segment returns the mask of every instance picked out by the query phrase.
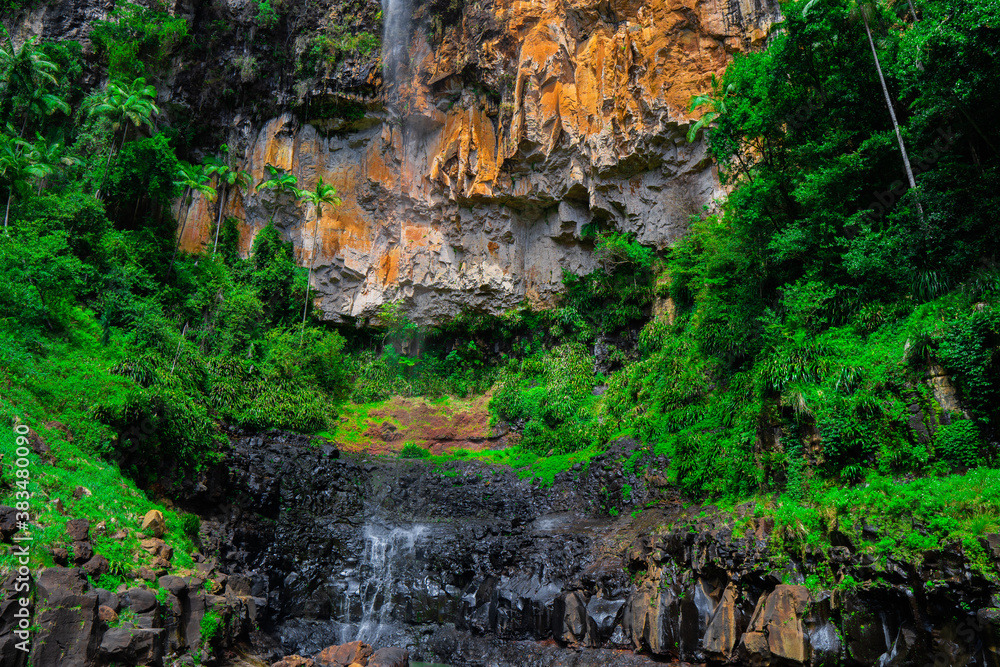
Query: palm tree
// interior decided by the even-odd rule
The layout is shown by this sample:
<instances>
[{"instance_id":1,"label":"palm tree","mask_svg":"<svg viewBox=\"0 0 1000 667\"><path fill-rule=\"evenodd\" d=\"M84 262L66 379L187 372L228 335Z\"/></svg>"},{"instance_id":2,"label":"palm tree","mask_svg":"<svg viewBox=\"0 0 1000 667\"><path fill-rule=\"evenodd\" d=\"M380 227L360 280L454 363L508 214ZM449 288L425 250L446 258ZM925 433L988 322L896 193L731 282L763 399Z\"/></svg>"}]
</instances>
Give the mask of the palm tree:
<instances>
[{"instance_id":1,"label":"palm tree","mask_svg":"<svg viewBox=\"0 0 1000 667\"><path fill-rule=\"evenodd\" d=\"M63 155L64 144L60 141L49 143L40 134L36 133L36 141L30 147L27 157L29 163L37 167L36 171L46 173L36 177L37 194L40 195L45 185L46 180L60 165L69 166L83 162L78 158Z\"/></svg>"},{"instance_id":2,"label":"palm tree","mask_svg":"<svg viewBox=\"0 0 1000 667\"><path fill-rule=\"evenodd\" d=\"M213 256L216 254L222 217L229 191L234 188L238 191L245 191L252 183L252 178L248 171L231 168L226 162L210 156L206 161L208 165L207 174L217 176L217 186L222 195L220 199L213 250ZM228 147L224 143L221 148L223 153L228 154Z\"/></svg>"},{"instance_id":3,"label":"palm tree","mask_svg":"<svg viewBox=\"0 0 1000 667\"><path fill-rule=\"evenodd\" d=\"M13 137L6 134L0 134L0 181L6 185L8 192L4 221L4 232L7 233L10 207L16 191L24 188L30 178L43 178L52 172L54 168L50 165L32 162L30 158L31 144L17 137Z\"/></svg>"},{"instance_id":4,"label":"palm tree","mask_svg":"<svg viewBox=\"0 0 1000 667\"><path fill-rule=\"evenodd\" d=\"M313 247L308 267L305 304L303 311L302 329L300 335L300 346L304 337L304 329L308 307L311 276L315 259L318 222L322 215L322 205L338 206L342 204L335 187L325 183L320 177L315 190L297 190L298 197L312 205L316 206L316 214L313 231Z\"/></svg>"},{"instance_id":5,"label":"palm tree","mask_svg":"<svg viewBox=\"0 0 1000 667\"><path fill-rule=\"evenodd\" d=\"M22 98L24 106L24 117L22 122L21 133L22 137L28 120L31 116L50 116L56 111L60 111L68 115L71 113L71 108L65 101L56 95L47 92L43 86L35 87L27 96Z\"/></svg>"},{"instance_id":6,"label":"palm tree","mask_svg":"<svg viewBox=\"0 0 1000 667\"><path fill-rule=\"evenodd\" d=\"M20 49L15 48L9 33L5 31L7 46L0 46L0 69L5 86L14 101L20 100L24 107L24 114L19 136L23 136L28 119L32 115L50 115L58 109L69 115L71 109L65 101L47 91L47 86L59 84L56 75L59 71L58 65L50 60L38 47L36 36L26 40Z\"/></svg>"},{"instance_id":7,"label":"palm tree","mask_svg":"<svg viewBox=\"0 0 1000 667\"><path fill-rule=\"evenodd\" d=\"M113 156L121 149L127 136L130 125L140 129L143 125L152 128L152 118L160 112L155 103L157 92L153 86L146 84L144 77L138 77L130 84L114 81L109 82L103 95L90 97L85 104L89 109L89 114L106 114L115 119L115 134L121 128L122 134L116 151L115 146L117 137L112 134L112 143L101 184L95 196L99 198L105 183Z\"/></svg>"},{"instance_id":8,"label":"palm tree","mask_svg":"<svg viewBox=\"0 0 1000 667\"><path fill-rule=\"evenodd\" d=\"M262 189L271 189L275 191L276 195L275 200L279 199L283 193L292 193L298 195L298 191L295 186L297 185L297 180L295 176L267 163L266 168L270 176L266 179L261 181L254 190L259 192ZM276 202L271 208L270 216L272 222L276 206Z\"/></svg>"},{"instance_id":9,"label":"palm tree","mask_svg":"<svg viewBox=\"0 0 1000 667\"><path fill-rule=\"evenodd\" d=\"M185 187L184 195L181 200L178 212L180 216L180 208L184 207L184 213L181 219L182 223L168 273L172 271L186 225L191 203L189 198L193 191L199 192L210 202L216 200L217 190L207 183L211 177L204 165L195 165L185 162L181 162L179 167L177 184Z\"/></svg>"}]
</instances>

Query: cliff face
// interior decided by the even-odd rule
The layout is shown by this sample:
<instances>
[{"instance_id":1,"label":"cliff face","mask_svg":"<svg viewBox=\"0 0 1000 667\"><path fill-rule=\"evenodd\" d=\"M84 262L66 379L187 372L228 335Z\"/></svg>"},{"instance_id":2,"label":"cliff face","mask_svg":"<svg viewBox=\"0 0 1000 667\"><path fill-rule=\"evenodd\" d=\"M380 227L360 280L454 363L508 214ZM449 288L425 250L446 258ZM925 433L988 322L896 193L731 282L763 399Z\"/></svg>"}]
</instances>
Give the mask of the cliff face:
<instances>
[{"instance_id":1,"label":"cliff face","mask_svg":"<svg viewBox=\"0 0 1000 667\"><path fill-rule=\"evenodd\" d=\"M381 304L402 299L410 317L420 322L439 321L467 308L497 312L527 300L536 305L551 305L560 290L562 271L587 272L595 266L583 229L592 224L634 233L644 244L667 246L685 231L688 217L722 194L704 144L686 142L689 98L709 90L711 75L721 73L734 52L761 45L778 9L774 0L481 0L476 3L433 0L404 9L409 26L386 39L381 60L402 63L388 82L383 82L379 54L351 55L308 76L301 67L312 39L355 17L353 29L379 30L375 0L354 7L336 0L285 8L281 25L269 33L255 24L255 3L178 0L168 11L188 18L194 46L175 53L168 76L156 81L166 124L186 116L205 129L193 142L210 153L223 141L258 184L268 163L296 174L300 187L313 187L319 177L337 187L345 203L316 220L316 211L264 191L231 197L223 212L241 219L241 250L249 252L254 236L271 218L293 244L300 264L316 259L313 281L320 310L331 321L375 317ZM65 0L39 5L17 18L16 40L37 33L48 39L86 39L94 20L106 18L113 5L91 0ZM196 253L210 243L218 207L196 197L186 212L178 201L177 217L186 215L181 248ZM289 53L283 60L270 56L284 47ZM239 74L240 62L254 62Z\"/></svg>"},{"instance_id":2,"label":"cliff face","mask_svg":"<svg viewBox=\"0 0 1000 667\"><path fill-rule=\"evenodd\" d=\"M504 1L466 6L457 22L444 29L424 9L416 9L409 44L409 65L380 104L369 104L362 120L303 120L287 113L260 124L235 119L229 139L258 183L267 163L295 173L301 187L312 187L318 178L336 185L345 203L321 215L264 191L237 198L226 211L246 220L241 242L245 252L270 215L295 246L298 261L306 265L315 256L314 284L318 305L327 319L370 318L382 303L402 299L412 319L422 322L443 320L467 307L497 312L526 300L537 305L550 305L560 289L562 271L588 272L594 263L582 230L591 223L635 233L643 243L664 246L683 233L688 217L721 193L704 145L685 141L690 96L710 89L710 75L721 72L733 52L760 42L776 9L761 2L704 0L658 0L652 3L545 0L541 2ZM215 215L203 201L194 201L182 241L184 250L197 251L208 239Z\"/></svg>"}]
</instances>

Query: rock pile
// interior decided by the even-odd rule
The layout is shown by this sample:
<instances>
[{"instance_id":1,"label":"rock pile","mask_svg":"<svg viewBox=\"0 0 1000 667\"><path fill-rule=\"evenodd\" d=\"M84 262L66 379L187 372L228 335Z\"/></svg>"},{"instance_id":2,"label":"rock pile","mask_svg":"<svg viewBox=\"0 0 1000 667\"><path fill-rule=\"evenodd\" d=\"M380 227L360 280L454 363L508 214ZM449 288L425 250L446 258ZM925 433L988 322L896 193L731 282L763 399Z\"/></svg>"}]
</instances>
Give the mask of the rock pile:
<instances>
[{"instance_id":1,"label":"rock pile","mask_svg":"<svg viewBox=\"0 0 1000 667\"><path fill-rule=\"evenodd\" d=\"M406 649L395 647L388 647L375 650L371 646L360 641L355 641L344 644L329 646L310 659L297 655L288 656L274 663L271 667L409 667L409 654Z\"/></svg>"}]
</instances>

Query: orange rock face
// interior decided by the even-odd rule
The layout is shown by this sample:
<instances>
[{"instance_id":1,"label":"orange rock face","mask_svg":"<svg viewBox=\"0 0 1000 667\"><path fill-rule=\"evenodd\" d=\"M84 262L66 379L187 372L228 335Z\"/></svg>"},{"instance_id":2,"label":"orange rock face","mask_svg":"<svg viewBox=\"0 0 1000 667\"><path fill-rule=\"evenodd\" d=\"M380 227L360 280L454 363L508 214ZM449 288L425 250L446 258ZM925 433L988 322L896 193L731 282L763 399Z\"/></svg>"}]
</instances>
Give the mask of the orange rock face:
<instances>
[{"instance_id":1,"label":"orange rock face","mask_svg":"<svg viewBox=\"0 0 1000 667\"><path fill-rule=\"evenodd\" d=\"M373 318L383 303L400 300L418 322L441 321L467 308L497 312L527 300L538 305L552 305L560 292L562 271L587 272L595 267L584 231L588 226L634 233L643 243L663 247L685 232L688 217L722 194L703 142L686 142L689 98L710 90L711 75L721 73L734 52L761 44L778 6L744 0L670 0L611 2L592 0L495 0L493 4L468 3L459 22L433 31L419 8L413 17L409 71L386 96L392 102L338 133L324 135L318 126L286 114L258 127L235 127L230 145L243 147L243 165L259 183L268 163L296 174L300 187L312 187L319 178L338 187L344 205L321 214L264 190L230 198L224 213L242 219L241 252L249 252L254 235L271 219L294 244L297 260L305 266L315 257L314 285L322 314L332 320ZM196 196L188 210L181 248L193 253L209 243L217 209Z\"/></svg>"}]
</instances>

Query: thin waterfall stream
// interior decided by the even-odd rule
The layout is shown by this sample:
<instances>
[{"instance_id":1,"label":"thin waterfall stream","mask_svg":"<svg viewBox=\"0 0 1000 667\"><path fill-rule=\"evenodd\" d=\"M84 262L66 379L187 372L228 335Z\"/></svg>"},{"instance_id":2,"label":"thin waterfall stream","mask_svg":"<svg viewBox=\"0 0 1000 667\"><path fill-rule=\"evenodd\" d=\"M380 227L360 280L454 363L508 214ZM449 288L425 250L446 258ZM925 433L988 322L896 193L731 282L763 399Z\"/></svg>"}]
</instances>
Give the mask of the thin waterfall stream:
<instances>
[{"instance_id":1,"label":"thin waterfall stream","mask_svg":"<svg viewBox=\"0 0 1000 667\"><path fill-rule=\"evenodd\" d=\"M409 55L408 47L409 43L412 7L411 0L382 0L383 14L383 74L385 81L387 94L398 97L398 85L406 68L408 67Z\"/></svg>"},{"instance_id":2,"label":"thin waterfall stream","mask_svg":"<svg viewBox=\"0 0 1000 667\"><path fill-rule=\"evenodd\" d=\"M416 540L429 530L426 526L416 525L409 528L384 529L370 524L364 527L365 548L360 569L365 579L361 585L359 593L361 598L362 614L355 638L373 645L382 637L391 623L394 606L393 598L394 578L402 561L415 559Z\"/></svg>"}]
</instances>

